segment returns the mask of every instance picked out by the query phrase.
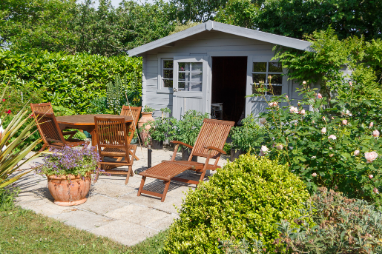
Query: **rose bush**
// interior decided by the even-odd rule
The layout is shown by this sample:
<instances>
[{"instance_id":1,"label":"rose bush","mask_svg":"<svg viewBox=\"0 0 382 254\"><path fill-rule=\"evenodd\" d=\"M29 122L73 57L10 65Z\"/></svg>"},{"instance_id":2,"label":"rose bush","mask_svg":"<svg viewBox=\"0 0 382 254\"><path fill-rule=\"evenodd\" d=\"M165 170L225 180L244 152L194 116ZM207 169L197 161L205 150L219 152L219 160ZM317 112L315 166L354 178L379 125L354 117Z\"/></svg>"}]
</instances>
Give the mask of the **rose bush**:
<instances>
[{"instance_id":1,"label":"rose bush","mask_svg":"<svg viewBox=\"0 0 382 254\"><path fill-rule=\"evenodd\" d=\"M347 82L348 90L346 97L342 88L342 95L334 99L328 100L307 84L302 82L303 88L299 91L303 98L299 103L292 102L287 96L273 96L271 101L268 101L269 109L260 115L261 121L264 125L266 133L262 138L263 146L260 151L260 155L267 156L273 159L277 159L282 163L287 163L293 172L301 177L306 183L312 194L317 188L321 186L340 191L349 197L363 199L374 202L378 206L382 206L382 200L379 193L382 188L382 176L380 168L382 163L382 140L380 136L381 124L377 122L381 115L381 105L369 98L357 96L357 88L362 85L355 82Z\"/></svg>"}]
</instances>

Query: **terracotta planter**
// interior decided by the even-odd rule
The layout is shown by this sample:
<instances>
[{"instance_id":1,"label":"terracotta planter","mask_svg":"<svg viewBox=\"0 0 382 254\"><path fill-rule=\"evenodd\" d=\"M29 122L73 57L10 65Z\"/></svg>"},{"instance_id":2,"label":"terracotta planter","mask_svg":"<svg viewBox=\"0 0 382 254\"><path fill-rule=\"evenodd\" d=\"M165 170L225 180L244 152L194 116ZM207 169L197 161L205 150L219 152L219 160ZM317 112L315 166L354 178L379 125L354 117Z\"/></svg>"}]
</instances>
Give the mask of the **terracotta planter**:
<instances>
[{"instance_id":1,"label":"terracotta planter","mask_svg":"<svg viewBox=\"0 0 382 254\"><path fill-rule=\"evenodd\" d=\"M139 121L138 123L138 127L139 129L146 123L150 121L154 121L155 120L152 116L153 112L141 112L142 116ZM141 139L143 144L144 144L146 140L149 136L148 130L152 127L150 125L146 125L148 126L145 126L145 130L141 131L140 134Z\"/></svg>"},{"instance_id":2,"label":"terracotta planter","mask_svg":"<svg viewBox=\"0 0 382 254\"><path fill-rule=\"evenodd\" d=\"M48 188L50 192L54 199L54 203L61 206L69 206L78 205L83 203L87 200L86 196L87 196L90 189L91 181L90 175L82 179L82 177L78 176L69 175L70 181L68 180L68 176L47 176L48 180Z\"/></svg>"}]
</instances>

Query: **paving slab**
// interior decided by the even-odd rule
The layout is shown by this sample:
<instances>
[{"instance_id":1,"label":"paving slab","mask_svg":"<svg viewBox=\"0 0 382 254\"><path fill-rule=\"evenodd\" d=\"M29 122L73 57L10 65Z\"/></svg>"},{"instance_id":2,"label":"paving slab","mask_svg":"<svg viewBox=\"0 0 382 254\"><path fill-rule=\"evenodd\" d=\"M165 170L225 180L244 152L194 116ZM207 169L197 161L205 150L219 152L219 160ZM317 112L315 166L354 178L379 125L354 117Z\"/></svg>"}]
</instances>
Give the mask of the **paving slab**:
<instances>
[{"instance_id":1,"label":"paving slab","mask_svg":"<svg viewBox=\"0 0 382 254\"><path fill-rule=\"evenodd\" d=\"M195 190L196 186L174 181L170 185L165 201L161 202L160 198L146 195L137 196L142 177L138 173L147 169L147 148L137 148L137 156L141 159L134 162L133 169L137 174L129 178L129 183L125 185L125 176L113 175L101 175L96 183L92 185L86 203L71 207L62 207L54 204L53 199L47 187L47 179L42 176L29 173L17 182L20 192L17 202L19 206L53 218L82 230L86 230L97 235L108 237L116 241L129 246L134 245L156 234L161 230L166 230L179 216L176 206L179 210L189 189ZM152 154L152 165L156 165L164 160L169 160L173 153L170 149L154 150ZM163 181L147 177L144 189L162 193L164 189ZM200 179L200 174L190 171L182 173L182 177L196 180ZM42 156L23 166L25 170L34 165L34 162L42 162ZM221 159L218 165L223 166L227 161ZM181 159L181 154L177 153L177 158ZM197 159L201 162L205 160L202 158Z\"/></svg>"}]
</instances>

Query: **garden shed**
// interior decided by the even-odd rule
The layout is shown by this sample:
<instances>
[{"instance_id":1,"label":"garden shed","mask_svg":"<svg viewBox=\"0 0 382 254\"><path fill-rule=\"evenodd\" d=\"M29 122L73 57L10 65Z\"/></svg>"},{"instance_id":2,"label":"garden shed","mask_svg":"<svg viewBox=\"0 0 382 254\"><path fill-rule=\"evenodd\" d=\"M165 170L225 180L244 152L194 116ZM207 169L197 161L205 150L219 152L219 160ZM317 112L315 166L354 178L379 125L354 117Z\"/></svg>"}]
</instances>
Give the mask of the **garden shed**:
<instances>
[{"instance_id":1,"label":"garden shed","mask_svg":"<svg viewBox=\"0 0 382 254\"><path fill-rule=\"evenodd\" d=\"M212 118L237 121L252 113L256 116L268 106L261 96L249 98L244 97L254 93L256 88L253 84L263 80L267 84L269 75L271 75L274 94L286 94L292 99L299 99L296 90L298 84L288 80L287 76L283 75L286 71L277 60L272 60L275 53L272 47L279 45L300 50L309 50L310 43L306 41L225 24L210 21L168 36L128 51L129 56L143 56L143 66L142 99L143 105L147 105L155 109L154 116L160 116L159 109L166 107L171 108L173 116L179 119L187 110L195 110L205 113L210 113ZM266 95L269 99L271 95Z\"/></svg>"}]
</instances>

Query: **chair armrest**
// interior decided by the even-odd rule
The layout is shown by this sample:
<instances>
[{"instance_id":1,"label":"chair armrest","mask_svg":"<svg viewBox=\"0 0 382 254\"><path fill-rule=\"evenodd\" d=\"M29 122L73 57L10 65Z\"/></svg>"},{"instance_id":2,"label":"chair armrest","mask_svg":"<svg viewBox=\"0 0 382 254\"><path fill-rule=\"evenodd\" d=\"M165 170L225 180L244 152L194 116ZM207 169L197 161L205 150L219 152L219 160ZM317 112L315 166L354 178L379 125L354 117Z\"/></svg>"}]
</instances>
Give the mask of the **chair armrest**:
<instances>
[{"instance_id":1,"label":"chair armrest","mask_svg":"<svg viewBox=\"0 0 382 254\"><path fill-rule=\"evenodd\" d=\"M205 148L210 150L214 150L222 154L226 154L226 152L225 151L215 147L211 146L205 146Z\"/></svg>"},{"instance_id":2,"label":"chair armrest","mask_svg":"<svg viewBox=\"0 0 382 254\"><path fill-rule=\"evenodd\" d=\"M183 145L191 149L193 149L193 146L187 144L180 141L171 141L171 143Z\"/></svg>"}]
</instances>

